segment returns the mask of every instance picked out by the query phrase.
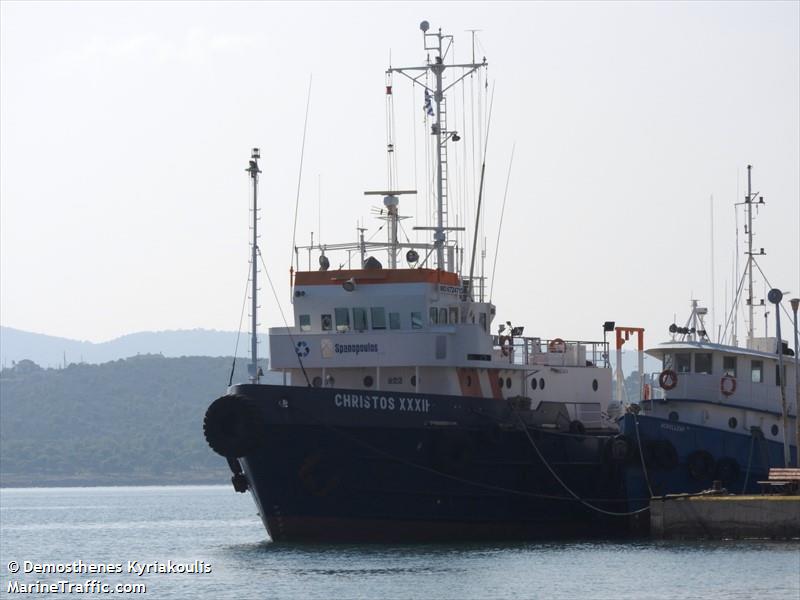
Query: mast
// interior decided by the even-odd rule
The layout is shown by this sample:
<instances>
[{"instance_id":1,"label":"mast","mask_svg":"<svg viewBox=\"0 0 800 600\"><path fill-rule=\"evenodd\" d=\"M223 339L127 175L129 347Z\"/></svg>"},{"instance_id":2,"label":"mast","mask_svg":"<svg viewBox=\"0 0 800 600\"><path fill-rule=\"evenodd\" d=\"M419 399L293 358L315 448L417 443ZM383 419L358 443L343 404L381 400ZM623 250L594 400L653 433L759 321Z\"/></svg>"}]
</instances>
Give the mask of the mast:
<instances>
[{"instance_id":1,"label":"mast","mask_svg":"<svg viewBox=\"0 0 800 600\"><path fill-rule=\"evenodd\" d=\"M748 332L747 339L749 344L754 336L753 276L752 263L752 241L753 237L752 230L752 201L751 178L751 165L747 165L748 193L746 202L747 220L747 231L748 257L746 265L746 269L748 273L748 297L747 301L749 318L748 323Z\"/></svg>"},{"instance_id":2,"label":"mast","mask_svg":"<svg viewBox=\"0 0 800 600\"><path fill-rule=\"evenodd\" d=\"M257 192L258 175L261 171L258 166L258 160L260 156L260 148L253 148L247 171L252 181L253 195L251 256L252 301L251 312L251 364L249 369L250 383L258 383L260 375L258 367L257 312L258 306L257 302L258 244L258 235L257 231L258 215Z\"/></svg>"},{"instance_id":3,"label":"mast","mask_svg":"<svg viewBox=\"0 0 800 600\"><path fill-rule=\"evenodd\" d=\"M453 36L442 34L441 29L433 33L428 33L430 26L427 20L420 23L425 50L434 52L433 63L429 58L426 65L414 67L389 68L386 74L401 73L426 90L426 111L436 119L430 130L436 141L436 188L437 200L436 227L414 227L418 230L425 229L434 231L433 237L436 253L437 269L446 270L445 253L444 249L447 241L447 230L464 230L459 227L447 227L447 143L451 141L456 142L461 139L457 131L448 131L446 121L446 103L445 92L479 68L488 66L485 59L480 63L473 63L445 65L445 59L453 43ZM445 87L444 82L444 73L447 68L464 68L463 74ZM422 74L429 71L434 75L434 85L432 89L421 81ZM435 106L428 108L428 93ZM408 73L420 70L420 75L413 76Z\"/></svg>"}]
</instances>

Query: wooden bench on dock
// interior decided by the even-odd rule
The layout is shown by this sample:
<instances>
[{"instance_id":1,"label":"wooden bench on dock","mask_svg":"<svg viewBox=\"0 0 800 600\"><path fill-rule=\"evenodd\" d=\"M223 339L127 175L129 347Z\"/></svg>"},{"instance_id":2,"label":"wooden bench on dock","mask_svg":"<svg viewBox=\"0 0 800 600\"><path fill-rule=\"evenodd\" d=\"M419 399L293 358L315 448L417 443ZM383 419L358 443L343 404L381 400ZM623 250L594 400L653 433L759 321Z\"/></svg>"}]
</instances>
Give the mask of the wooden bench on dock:
<instances>
[{"instance_id":1,"label":"wooden bench on dock","mask_svg":"<svg viewBox=\"0 0 800 600\"><path fill-rule=\"evenodd\" d=\"M757 481L762 487L762 491L766 493L797 493L800 488L800 468L770 468L767 481Z\"/></svg>"}]
</instances>

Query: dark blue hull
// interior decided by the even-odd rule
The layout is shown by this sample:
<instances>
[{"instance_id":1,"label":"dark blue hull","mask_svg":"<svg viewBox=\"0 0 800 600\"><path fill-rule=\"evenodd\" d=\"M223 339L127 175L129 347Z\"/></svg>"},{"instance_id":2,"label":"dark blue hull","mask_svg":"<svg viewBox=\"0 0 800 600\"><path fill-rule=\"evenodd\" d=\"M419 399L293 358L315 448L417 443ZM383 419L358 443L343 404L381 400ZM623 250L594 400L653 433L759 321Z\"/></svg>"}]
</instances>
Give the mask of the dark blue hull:
<instances>
[{"instance_id":1,"label":"dark blue hull","mask_svg":"<svg viewBox=\"0 0 800 600\"><path fill-rule=\"evenodd\" d=\"M617 536L628 534L636 525L635 519L602 512L625 512L627 505L623 466L608 460L609 435L576 435L529 427L530 440L519 422L526 416L507 402L491 399L413 394L395 395L367 395L360 391L241 384L230 393L247 399L257 408L258 442L240 461L267 530L274 540L341 541L372 540L382 541ZM549 471L545 460L564 484ZM577 501L564 487L585 501Z\"/></svg>"},{"instance_id":2,"label":"dark blue hull","mask_svg":"<svg viewBox=\"0 0 800 600\"><path fill-rule=\"evenodd\" d=\"M619 421L621 434L630 440L632 449L625 471L625 484L631 497L630 507L634 509L644 505L640 499L649 496L647 484L637 441L637 427L652 494L658 496L669 494L696 493L710 488L714 480L720 480L724 488L733 493L756 493L761 491L757 481L767 480L769 467L784 467L783 444L768 440L758 433L749 435L667 420L647 415L626 414ZM675 451L671 459L660 444L669 444ZM796 449L792 446L791 459L795 460Z\"/></svg>"}]
</instances>

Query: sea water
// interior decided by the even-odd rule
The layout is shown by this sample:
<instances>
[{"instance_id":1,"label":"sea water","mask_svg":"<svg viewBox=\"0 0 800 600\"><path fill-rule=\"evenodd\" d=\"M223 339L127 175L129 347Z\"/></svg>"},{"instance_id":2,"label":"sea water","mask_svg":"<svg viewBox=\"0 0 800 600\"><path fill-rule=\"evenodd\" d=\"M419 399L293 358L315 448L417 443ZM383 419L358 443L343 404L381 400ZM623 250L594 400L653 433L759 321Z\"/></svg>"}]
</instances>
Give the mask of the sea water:
<instances>
[{"instance_id":1,"label":"sea water","mask_svg":"<svg viewBox=\"0 0 800 600\"><path fill-rule=\"evenodd\" d=\"M718 600L722 598L800 599L800 543L755 541L686 542L634 541L388 545L319 545L274 543L268 539L249 494L237 494L228 486L163 487L32 488L0 490L0 594L10 597L21 596L24 589L39 597L65 596L143 598L514 598L570 599L587 598L693 598Z\"/></svg>"}]
</instances>

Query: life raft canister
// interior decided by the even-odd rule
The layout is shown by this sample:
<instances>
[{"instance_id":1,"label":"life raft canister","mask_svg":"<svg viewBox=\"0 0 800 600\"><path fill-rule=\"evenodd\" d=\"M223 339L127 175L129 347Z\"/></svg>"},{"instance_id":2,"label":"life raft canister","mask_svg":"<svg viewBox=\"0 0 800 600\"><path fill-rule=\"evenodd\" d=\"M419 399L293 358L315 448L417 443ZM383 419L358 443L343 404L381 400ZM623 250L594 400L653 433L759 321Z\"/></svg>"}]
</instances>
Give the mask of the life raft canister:
<instances>
[{"instance_id":1,"label":"life raft canister","mask_svg":"<svg viewBox=\"0 0 800 600\"><path fill-rule=\"evenodd\" d=\"M722 394L728 397L734 394L736 390L737 386L737 380L732 376L727 374L721 378L720 383L720 390Z\"/></svg>"},{"instance_id":2,"label":"life raft canister","mask_svg":"<svg viewBox=\"0 0 800 600\"><path fill-rule=\"evenodd\" d=\"M678 375L674 370L670 369L666 369L660 373L659 378L659 383L661 388L665 390L671 390L675 388L677 384L678 380Z\"/></svg>"}]
</instances>

